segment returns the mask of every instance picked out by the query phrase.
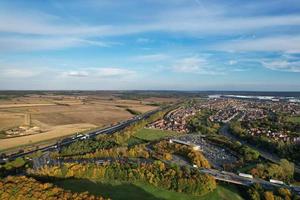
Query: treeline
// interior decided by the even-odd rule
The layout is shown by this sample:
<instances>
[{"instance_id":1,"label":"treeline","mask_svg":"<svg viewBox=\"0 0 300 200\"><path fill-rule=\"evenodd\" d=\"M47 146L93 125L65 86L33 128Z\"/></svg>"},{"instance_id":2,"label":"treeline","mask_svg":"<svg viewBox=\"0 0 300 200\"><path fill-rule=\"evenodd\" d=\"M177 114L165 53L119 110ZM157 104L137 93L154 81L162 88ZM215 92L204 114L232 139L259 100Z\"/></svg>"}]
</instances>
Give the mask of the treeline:
<instances>
[{"instance_id":1,"label":"treeline","mask_svg":"<svg viewBox=\"0 0 300 200\"><path fill-rule=\"evenodd\" d=\"M256 177L257 177L269 180L270 179L275 179L283 181L287 183L289 183L292 179L293 181L294 171L294 164L285 159L281 159L279 164L270 163L264 164L257 164L256 167L252 168L250 171L250 173Z\"/></svg>"},{"instance_id":2,"label":"treeline","mask_svg":"<svg viewBox=\"0 0 300 200\"><path fill-rule=\"evenodd\" d=\"M125 181L133 182L136 181L142 181L164 189L196 195L203 195L213 191L216 187L216 182L214 178L208 175L200 174L197 170L188 168L181 168L177 166L169 166L160 161L156 161L153 163L142 163L140 164L128 162L120 162L122 161L109 164L100 165L90 164L82 165L84 164L69 164L67 163L59 167L46 167L30 172L36 176L67 178L71 177L76 178L83 178L97 180L105 179Z\"/></svg>"},{"instance_id":3,"label":"treeline","mask_svg":"<svg viewBox=\"0 0 300 200\"><path fill-rule=\"evenodd\" d=\"M188 126L189 132L198 133L207 135L214 134L218 133L218 131L220 128L220 127L219 123L215 123L210 121L209 118L213 113L212 111L205 109L206 110L202 110L199 112L194 116L190 118L188 122Z\"/></svg>"},{"instance_id":4,"label":"treeline","mask_svg":"<svg viewBox=\"0 0 300 200\"><path fill-rule=\"evenodd\" d=\"M23 171L29 166L29 163L25 160L22 158L16 158L15 160L8 162L2 165L0 165L0 177L4 177L10 175L11 175L22 172Z\"/></svg>"},{"instance_id":5,"label":"treeline","mask_svg":"<svg viewBox=\"0 0 300 200\"><path fill-rule=\"evenodd\" d=\"M88 153L84 155L76 156L72 156L72 158L83 158L87 159L94 158L109 158L107 157L116 158L120 157L133 158L149 158L149 156L150 156L148 152L145 148L145 145L137 145L131 148L127 147L119 147L108 149L98 149L94 152L92 153Z\"/></svg>"},{"instance_id":6,"label":"treeline","mask_svg":"<svg viewBox=\"0 0 300 200\"><path fill-rule=\"evenodd\" d=\"M261 185L257 184L254 184L249 188L247 193L250 200L293 200L299 200L300 198L299 196L295 195L292 194L291 191L285 188L278 188L277 190L273 191L268 191L262 188Z\"/></svg>"},{"instance_id":7,"label":"treeline","mask_svg":"<svg viewBox=\"0 0 300 200\"><path fill-rule=\"evenodd\" d=\"M101 197L96 197L92 195L88 194L88 192L80 193L73 193L69 191L66 191L53 185L49 183L41 183L32 178L30 178L23 176L10 176L6 178L1 180L0 181L0 199L7 200L12 199L21 200L25 199L36 200L52 200L50 199L61 200L105 200Z\"/></svg>"},{"instance_id":8,"label":"treeline","mask_svg":"<svg viewBox=\"0 0 300 200\"><path fill-rule=\"evenodd\" d=\"M240 122L231 122L229 128L231 132L231 133L244 140L251 144L252 144L260 148L265 149L272 153L275 153L282 157L288 158L290 160L299 162L300 158L300 145L296 144L293 144L289 142L278 141L272 140L264 136L252 136L246 133L246 130L245 130Z\"/></svg>"},{"instance_id":9,"label":"treeline","mask_svg":"<svg viewBox=\"0 0 300 200\"><path fill-rule=\"evenodd\" d=\"M61 149L60 156L65 156L82 155L87 153L96 151L98 149L105 149L112 148L118 146L118 144L112 140L106 139L100 140L91 139L87 140L77 141Z\"/></svg>"},{"instance_id":10,"label":"treeline","mask_svg":"<svg viewBox=\"0 0 300 200\"><path fill-rule=\"evenodd\" d=\"M188 159L191 163L196 165L199 167L207 168L211 168L210 164L208 161L200 151L194 150L190 147L184 145L171 143L165 140L163 140L153 145L153 148L156 152L161 153L163 154L163 158L167 160L171 160L172 159L172 155L170 154L177 154L182 156Z\"/></svg>"}]
</instances>

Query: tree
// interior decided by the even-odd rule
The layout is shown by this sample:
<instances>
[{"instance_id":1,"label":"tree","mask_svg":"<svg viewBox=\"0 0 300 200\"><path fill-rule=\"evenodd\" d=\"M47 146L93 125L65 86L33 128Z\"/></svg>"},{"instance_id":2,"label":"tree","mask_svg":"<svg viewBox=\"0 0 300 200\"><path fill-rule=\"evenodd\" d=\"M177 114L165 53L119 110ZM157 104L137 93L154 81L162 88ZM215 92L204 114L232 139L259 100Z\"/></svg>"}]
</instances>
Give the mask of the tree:
<instances>
[{"instance_id":1,"label":"tree","mask_svg":"<svg viewBox=\"0 0 300 200\"><path fill-rule=\"evenodd\" d=\"M278 190L278 194L286 200L290 200L292 196L291 191L286 188L279 188Z\"/></svg>"},{"instance_id":2,"label":"tree","mask_svg":"<svg viewBox=\"0 0 300 200\"><path fill-rule=\"evenodd\" d=\"M269 191L265 191L267 192L264 192L264 199L267 200L274 200L274 197L273 192Z\"/></svg>"}]
</instances>

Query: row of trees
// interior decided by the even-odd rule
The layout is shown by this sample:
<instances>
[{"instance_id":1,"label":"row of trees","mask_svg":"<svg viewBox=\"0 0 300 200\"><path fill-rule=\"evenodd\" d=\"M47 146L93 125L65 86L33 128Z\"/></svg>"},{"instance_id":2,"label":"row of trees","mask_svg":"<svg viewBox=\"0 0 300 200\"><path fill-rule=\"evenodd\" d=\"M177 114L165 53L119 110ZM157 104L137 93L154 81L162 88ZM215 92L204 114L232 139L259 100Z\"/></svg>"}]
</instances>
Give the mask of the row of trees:
<instances>
[{"instance_id":1,"label":"row of trees","mask_svg":"<svg viewBox=\"0 0 300 200\"><path fill-rule=\"evenodd\" d=\"M175 165L173 166L169 166L160 161L156 161L152 163L120 162L122 161L109 164L100 165L90 164L82 165L84 164L73 164L67 163L60 167L47 167L39 169L35 171L31 171L34 175L65 178L71 177L80 178L84 178L96 180L106 179L135 182L136 181L141 181L169 190L197 195L203 195L212 191L216 188L216 183L214 178L208 175L200 174L197 170L188 168L181 168Z\"/></svg>"},{"instance_id":2,"label":"row of trees","mask_svg":"<svg viewBox=\"0 0 300 200\"><path fill-rule=\"evenodd\" d=\"M191 163L197 165L198 167L209 168L211 167L208 161L200 151L193 150L192 148L184 145L171 143L165 140L163 140L153 145L154 150L157 152L163 153L164 158L168 160L170 160L173 158L169 155L172 154L177 154L183 156L188 159Z\"/></svg>"},{"instance_id":3,"label":"row of trees","mask_svg":"<svg viewBox=\"0 0 300 200\"><path fill-rule=\"evenodd\" d=\"M87 153L96 151L98 149L107 149L112 148L119 145L113 141L111 140L99 140L89 139L91 140L87 140L77 141L65 147L61 150L60 155L61 156L65 157L66 156L81 155Z\"/></svg>"},{"instance_id":4,"label":"row of trees","mask_svg":"<svg viewBox=\"0 0 300 200\"><path fill-rule=\"evenodd\" d=\"M148 152L145 148L145 145L141 144L143 145L137 145L131 148L125 147L119 147L108 149L98 149L94 152L92 153L88 153L84 155L76 156L71 157L74 158L88 158L86 159L93 158L101 158L110 157L115 158L120 157L135 158L133 157L144 158L149 158L149 156L150 156Z\"/></svg>"},{"instance_id":5,"label":"row of trees","mask_svg":"<svg viewBox=\"0 0 300 200\"><path fill-rule=\"evenodd\" d=\"M297 200L300 199L300 197L292 194L289 189L283 188L279 188L275 191L267 191L262 188L261 185L255 184L248 189L248 193L249 199L254 200L289 200L293 199Z\"/></svg>"},{"instance_id":6,"label":"row of trees","mask_svg":"<svg viewBox=\"0 0 300 200\"><path fill-rule=\"evenodd\" d=\"M285 159L281 159L279 164L270 163L264 164L257 164L256 167L252 168L250 171L251 174L257 177L259 177L265 179L276 179L284 181L289 183L292 179L293 181L294 171L294 164Z\"/></svg>"},{"instance_id":7,"label":"row of trees","mask_svg":"<svg viewBox=\"0 0 300 200\"><path fill-rule=\"evenodd\" d=\"M49 183L41 183L32 178L30 178L23 176L8 176L8 177L0 181L0 199L6 200L11 199L21 200L25 199L38 200L52 200L50 199L61 200L104 200L104 198L100 197L96 197L92 195L88 194L88 192L82 193L71 193L70 191L66 191L53 185Z\"/></svg>"}]
</instances>

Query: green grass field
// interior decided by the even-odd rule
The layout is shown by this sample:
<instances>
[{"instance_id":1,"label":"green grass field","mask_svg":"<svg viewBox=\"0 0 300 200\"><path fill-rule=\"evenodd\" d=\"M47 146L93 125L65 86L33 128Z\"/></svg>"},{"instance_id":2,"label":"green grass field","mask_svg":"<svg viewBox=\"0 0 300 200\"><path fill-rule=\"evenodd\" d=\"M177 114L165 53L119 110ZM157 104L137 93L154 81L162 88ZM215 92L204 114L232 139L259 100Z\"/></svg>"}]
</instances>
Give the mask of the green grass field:
<instances>
[{"instance_id":1,"label":"green grass field","mask_svg":"<svg viewBox=\"0 0 300 200\"><path fill-rule=\"evenodd\" d=\"M150 141L151 141L163 138L169 136L176 136L181 134L173 131L167 131L155 129L142 128L144 129L140 129L135 135L136 138L139 138L143 140Z\"/></svg>"},{"instance_id":2,"label":"green grass field","mask_svg":"<svg viewBox=\"0 0 300 200\"><path fill-rule=\"evenodd\" d=\"M299 123L300 125L300 116L296 116L292 117L289 117L287 120L287 121L295 123Z\"/></svg>"},{"instance_id":3,"label":"green grass field","mask_svg":"<svg viewBox=\"0 0 300 200\"><path fill-rule=\"evenodd\" d=\"M216 190L209 194L201 197L198 197L186 194L175 192L165 190L148 184L140 183L132 183L116 181L110 181L94 182L89 180L73 179L67 179L54 182L54 184L60 187L76 192L82 192L87 191L91 194L96 195L100 195L104 197L109 198L108 197L114 200L141 200L139 199L148 200L241 200L243 199L236 188L232 185L219 185Z\"/></svg>"},{"instance_id":4,"label":"green grass field","mask_svg":"<svg viewBox=\"0 0 300 200\"><path fill-rule=\"evenodd\" d=\"M132 146L140 144L147 142L147 141L134 137L130 137L126 142L129 147Z\"/></svg>"}]
</instances>

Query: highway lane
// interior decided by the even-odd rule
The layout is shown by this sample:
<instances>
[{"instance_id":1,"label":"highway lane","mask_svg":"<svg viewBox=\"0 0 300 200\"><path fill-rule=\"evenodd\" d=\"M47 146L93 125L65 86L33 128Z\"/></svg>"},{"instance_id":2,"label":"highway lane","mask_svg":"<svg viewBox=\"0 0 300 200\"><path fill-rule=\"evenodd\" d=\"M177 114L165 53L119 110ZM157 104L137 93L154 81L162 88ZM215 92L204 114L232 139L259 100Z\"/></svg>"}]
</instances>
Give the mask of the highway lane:
<instances>
[{"instance_id":1,"label":"highway lane","mask_svg":"<svg viewBox=\"0 0 300 200\"><path fill-rule=\"evenodd\" d=\"M85 134L72 136L65 138L61 141L56 143L55 144L40 148L25 152L20 153L12 154L0 159L0 164L5 162L14 160L14 159L28 155L39 151L43 152L52 151L80 140L83 140L95 137L100 134L111 134L120 131L134 123L146 119L152 115L164 109L166 109L172 106L167 106L169 107L162 108L158 108L158 109L147 112L141 115L136 116L128 120L120 122L118 124L98 130L93 131Z\"/></svg>"}]
</instances>

